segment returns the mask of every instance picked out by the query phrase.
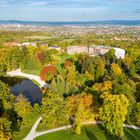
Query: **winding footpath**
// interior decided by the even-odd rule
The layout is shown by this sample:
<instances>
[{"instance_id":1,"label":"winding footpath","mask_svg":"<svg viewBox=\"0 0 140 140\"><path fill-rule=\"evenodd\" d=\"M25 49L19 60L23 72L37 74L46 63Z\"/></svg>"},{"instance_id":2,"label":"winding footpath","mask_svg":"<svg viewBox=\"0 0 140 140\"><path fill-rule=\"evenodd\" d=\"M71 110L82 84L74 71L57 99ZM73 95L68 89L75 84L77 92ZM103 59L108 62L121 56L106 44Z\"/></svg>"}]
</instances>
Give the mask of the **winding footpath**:
<instances>
[{"instance_id":1,"label":"winding footpath","mask_svg":"<svg viewBox=\"0 0 140 140\"><path fill-rule=\"evenodd\" d=\"M46 81L42 81L40 77L36 75L29 74L21 72L21 70L19 69L14 70L9 72L7 72L7 75L11 77L18 76L26 77L31 80L34 80L40 84L40 88L43 87L48 87L50 86L46 83L44 82Z\"/></svg>"},{"instance_id":2,"label":"winding footpath","mask_svg":"<svg viewBox=\"0 0 140 140\"><path fill-rule=\"evenodd\" d=\"M45 134L54 132L67 129L73 127L70 125L64 126L57 128L52 129L44 131L38 132L36 130L39 124L42 119L42 117L39 117L35 123L34 124L29 133L23 140L32 140L37 137ZM132 125L125 124L123 126L128 128L137 129L135 130L140 130L140 127ZM85 122L81 123L84 125L89 124L102 124L102 121L96 121L98 122L92 121L94 122Z\"/></svg>"}]
</instances>

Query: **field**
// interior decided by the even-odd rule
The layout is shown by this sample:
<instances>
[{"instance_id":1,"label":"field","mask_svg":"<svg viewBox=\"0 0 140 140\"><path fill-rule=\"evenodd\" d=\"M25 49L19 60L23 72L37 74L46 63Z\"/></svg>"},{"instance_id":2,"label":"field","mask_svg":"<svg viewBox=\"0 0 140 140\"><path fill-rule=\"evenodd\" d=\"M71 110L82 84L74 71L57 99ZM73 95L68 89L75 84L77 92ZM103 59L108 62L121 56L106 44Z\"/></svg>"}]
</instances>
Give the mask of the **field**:
<instances>
[{"instance_id":1,"label":"field","mask_svg":"<svg viewBox=\"0 0 140 140\"><path fill-rule=\"evenodd\" d=\"M107 132L103 129L101 125L86 125L88 126L83 126L82 130L82 134L78 136L78 135L73 134L71 129L60 131L44 135L41 136L36 138L35 140L118 140L120 139L118 138L117 138L106 133ZM124 132L125 134L122 139L119 140L139 140L140 140L140 131L132 129L124 128Z\"/></svg>"}]
</instances>

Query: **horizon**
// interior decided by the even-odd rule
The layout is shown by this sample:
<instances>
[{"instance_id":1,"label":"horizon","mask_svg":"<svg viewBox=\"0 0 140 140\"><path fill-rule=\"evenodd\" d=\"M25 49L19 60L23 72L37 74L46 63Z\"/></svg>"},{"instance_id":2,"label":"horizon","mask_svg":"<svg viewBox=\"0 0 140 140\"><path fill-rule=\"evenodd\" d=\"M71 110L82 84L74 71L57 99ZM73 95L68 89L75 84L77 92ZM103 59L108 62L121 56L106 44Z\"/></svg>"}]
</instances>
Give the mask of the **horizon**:
<instances>
[{"instance_id":1,"label":"horizon","mask_svg":"<svg viewBox=\"0 0 140 140\"><path fill-rule=\"evenodd\" d=\"M69 26L76 25L81 26L85 25L83 26L91 25L92 27L92 25L96 26L101 25L105 26L104 25L110 26L114 25L112 26L140 26L140 20L111 20L95 21L32 21L16 20L0 20L0 25L31 25L46 26L62 26L69 25Z\"/></svg>"},{"instance_id":2,"label":"horizon","mask_svg":"<svg viewBox=\"0 0 140 140\"><path fill-rule=\"evenodd\" d=\"M135 20L132 19L128 20L130 19L126 19L122 20L124 19L110 20L112 19L106 20L88 20L90 21L87 20L83 21L85 20L81 21L49 21L45 20L47 21L39 20L23 20L13 19L1 20L0 18L0 21L13 21L17 22L15 21L19 22L17 21L24 22L100 22L113 21L140 21L140 19L133 19Z\"/></svg>"},{"instance_id":3,"label":"horizon","mask_svg":"<svg viewBox=\"0 0 140 140\"><path fill-rule=\"evenodd\" d=\"M32 21L53 22L68 22L73 21L71 22L79 21L77 22L92 21L99 21L120 20L140 20L140 0L123 0L125 1L117 0L87 0L73 0L69 1L65 0L24 0L20 1L16 0L1 0L0 3L0 12L4 14L0 14L0 20L13 20Z\"/></svg>"}]
</instances>

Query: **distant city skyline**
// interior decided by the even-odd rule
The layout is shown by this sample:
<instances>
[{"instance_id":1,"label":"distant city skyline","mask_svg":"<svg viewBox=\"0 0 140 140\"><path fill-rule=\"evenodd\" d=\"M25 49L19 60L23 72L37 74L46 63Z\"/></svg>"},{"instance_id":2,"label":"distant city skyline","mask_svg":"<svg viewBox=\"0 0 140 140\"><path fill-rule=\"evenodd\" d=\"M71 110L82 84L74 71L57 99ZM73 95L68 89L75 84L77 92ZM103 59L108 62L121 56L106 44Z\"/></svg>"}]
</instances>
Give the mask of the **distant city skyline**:
<instances>
[{"instance_id":1,"label":"distant city skyline","mask_svg":"<svg viewBox=\"0 0 140 140\"><path fill-rule=\"evenodd\" d=\"M0 20L16 20L37 21L92 21L113 20L140 20L140 0L69 0L71 1L65 0L14 0L0 0Z\"/></svg>"}]
</instances>

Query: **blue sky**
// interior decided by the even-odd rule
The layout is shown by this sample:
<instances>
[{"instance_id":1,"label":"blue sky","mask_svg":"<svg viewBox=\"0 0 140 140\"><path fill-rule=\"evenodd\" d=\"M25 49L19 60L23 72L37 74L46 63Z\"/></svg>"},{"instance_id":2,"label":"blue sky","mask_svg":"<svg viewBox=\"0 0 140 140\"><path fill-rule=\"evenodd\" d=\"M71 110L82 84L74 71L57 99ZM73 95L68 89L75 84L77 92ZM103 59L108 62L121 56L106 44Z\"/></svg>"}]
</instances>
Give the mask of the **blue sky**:
<instances>
[{"instance_id":1,"label":"blue sky","mask_svg":"<svg viewBox=\"0 0 140 140\"><path fill-rule=\"evenodd\" d=\"M140 20L140 0L0 0L0 20L15 20L44 21L87 21L106 20L117 20L121 19L128 20Z\"/></svg>"}]
</instances>

